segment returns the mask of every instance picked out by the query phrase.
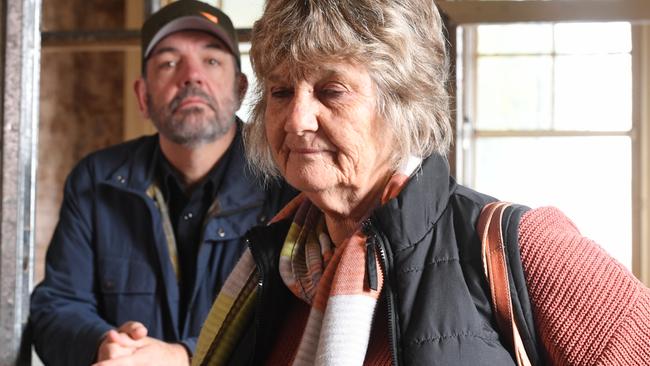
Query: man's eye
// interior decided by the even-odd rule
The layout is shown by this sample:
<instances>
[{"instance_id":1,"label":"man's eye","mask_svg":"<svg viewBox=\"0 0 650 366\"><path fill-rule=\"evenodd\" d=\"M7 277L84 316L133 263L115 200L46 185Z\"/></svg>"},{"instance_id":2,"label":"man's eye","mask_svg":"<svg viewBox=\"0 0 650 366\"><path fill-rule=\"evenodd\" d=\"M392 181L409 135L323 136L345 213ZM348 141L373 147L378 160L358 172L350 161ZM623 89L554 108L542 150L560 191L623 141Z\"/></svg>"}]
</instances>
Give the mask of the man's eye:
<instances>
[{"instance_id":1,"label":"man's eye","mask_svg":"<svg viewBox=\"0 0 650 366\"><path fill-rule=\"evenodd\" d=\"M221 64L218 59L213 58L211 58L207 60L207 63L212 66L217 66Z\"/></svg>"},{"instance_id":2,"label":"man's eye","mask_svg":"<svg viewBox=\"0 0 650 366\"><path fill-rule=\"evenodd\" d=\"M177 63L176 61L172 60L168 61L161 62L159 65L159 68L164 69L172 68L176 67Z\"/></svg>"}]
</instances>

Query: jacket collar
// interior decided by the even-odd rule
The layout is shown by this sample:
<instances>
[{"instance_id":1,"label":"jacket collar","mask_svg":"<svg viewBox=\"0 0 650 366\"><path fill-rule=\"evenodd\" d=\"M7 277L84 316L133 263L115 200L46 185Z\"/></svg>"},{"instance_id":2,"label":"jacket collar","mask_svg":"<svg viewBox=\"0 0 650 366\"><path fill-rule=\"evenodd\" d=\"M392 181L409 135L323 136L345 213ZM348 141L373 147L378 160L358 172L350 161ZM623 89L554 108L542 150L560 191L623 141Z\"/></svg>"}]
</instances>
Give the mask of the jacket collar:
<instances>
[{"instance_id":1,"label":"jacket collar","mask_svg":"<svg viewBox=\"0 0 650 366\"><path fill-rule=\"evenodd\" d=\"M435 154L425 159L420 169L416 170L398 196L377 209L372 213L372 218L379 226L393 245L394 250L400 250L420 241L437 221L443 213L448 203L450 195L455 189L456 183L450 178L448 161L444 157Z\"/></svg>"},{"instance_id":2,"label":"jacket collar","mask_svg":"<svg viewBox=\"0 0 650 366\"><path fill-rule=\"evenodd\" d=\"M137 193L144 193L153 181L156 160L159 153L158 135L145 136L130 143L135 145L135 149L131 150L120 165L106 176L101 183L109 185L122 190L133 191Z\"/></svg>"},{"instance_id":3,"label":"jacket collar","mask_svg":"<svg viewBox=\"0 0 650 366\"><path fill-rule=\"evenodd\" d=\"M261 188L262 183L255 177L245 157L242 135L243 123L237 118L237 131L231 146L231 157L222 179L217 197L219 201L219 212L224 213L257 204L264 199L264 194ZM161 153L158 140L158 134L142 138L142 142L135 150L133 154L107 177L104 182L117 188L144 194L153 182L155 177L156 163Z\"/></svg>"}]
</instances>

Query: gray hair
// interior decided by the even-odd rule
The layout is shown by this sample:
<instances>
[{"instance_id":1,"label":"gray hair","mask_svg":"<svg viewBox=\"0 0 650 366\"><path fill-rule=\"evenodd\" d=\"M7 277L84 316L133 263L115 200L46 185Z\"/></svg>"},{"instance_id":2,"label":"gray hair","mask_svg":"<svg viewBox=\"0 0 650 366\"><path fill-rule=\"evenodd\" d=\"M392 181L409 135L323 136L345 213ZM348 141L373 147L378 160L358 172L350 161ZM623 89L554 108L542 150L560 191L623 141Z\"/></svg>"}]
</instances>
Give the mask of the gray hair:
<instances>
[{"instance_id":1,"label":"gray hair","mask_svg":"<svg viewBox=\"0 0 650 366\"><path fill-rule=\"evenodd\" d=\"M446 155L452 138L448 89L448 61L442 21L433 0L268 0L263 15L254 25L252 33L251 61L258 81L251 119L244 132L247 153L252 165L268 177L278 175L265 134L264 117L267 96L265 90L266 77L280 64L286 63L294 77L306 74L312 66L330 62L351 62L366 66L376 88L378 113L395 137L394 158L395 168L404 163L409 156L426 157L434 153Z\"/></svg>"}]
</instances>

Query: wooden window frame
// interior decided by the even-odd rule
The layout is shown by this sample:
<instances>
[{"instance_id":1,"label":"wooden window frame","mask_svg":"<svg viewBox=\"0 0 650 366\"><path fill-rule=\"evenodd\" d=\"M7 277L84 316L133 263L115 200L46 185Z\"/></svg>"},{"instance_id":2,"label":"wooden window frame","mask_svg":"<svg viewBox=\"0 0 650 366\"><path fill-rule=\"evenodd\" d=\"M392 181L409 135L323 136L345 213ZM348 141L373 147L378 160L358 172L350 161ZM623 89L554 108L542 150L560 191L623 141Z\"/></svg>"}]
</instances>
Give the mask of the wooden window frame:
<instances>
[{"instance_id":1,"label":"wooden window frame","mask_svg":"<svg viewBox=\"0 0 650 366\"><path fill-rule=\"evenodd\" d=\"M633 126L631 134L632 157L632 271L645 285L650 285L650 0L549 0L504 1L458 0L438 0L437 4L441 10L447 22L452 51L456 49L456 28L462 25L528 22L565 22L624 21L632 23ZM457 100L463 100L462 90L453 84L452 93L458 92ZM462 158L462 149L455 149L458 159ZM453 69L462 71L463 65L456 65ZM464 172L458 171L459 176ZM608 211L601 214L608 215Z\"/></svg>"}]
</instances>

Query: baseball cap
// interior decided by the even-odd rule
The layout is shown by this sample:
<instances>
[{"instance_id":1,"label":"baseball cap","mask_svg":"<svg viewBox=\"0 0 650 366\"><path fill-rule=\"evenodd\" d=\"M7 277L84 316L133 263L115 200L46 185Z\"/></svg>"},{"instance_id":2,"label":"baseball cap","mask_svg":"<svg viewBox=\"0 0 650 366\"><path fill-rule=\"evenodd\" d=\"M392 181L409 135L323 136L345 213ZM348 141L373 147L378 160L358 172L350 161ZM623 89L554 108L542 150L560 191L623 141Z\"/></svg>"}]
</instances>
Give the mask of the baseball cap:
<instances>
[{"instance_id":1,"label":"baseball cap","mask_svg":"<svg viewBox=\"0 0 650 366\"><path fill-rule=\"evenodd\" d=\"M143 25L141 31L142 66L144 71L146 61L151 52L159 41L172 33L184 30L195 30L204 31L212 34L221 40L235 57L238 67L241 68L240 56L236 32L230 19L224 12L204 2L195 0L177 0L162 8L150 16Z\"/></svg>"}]
</instances>

